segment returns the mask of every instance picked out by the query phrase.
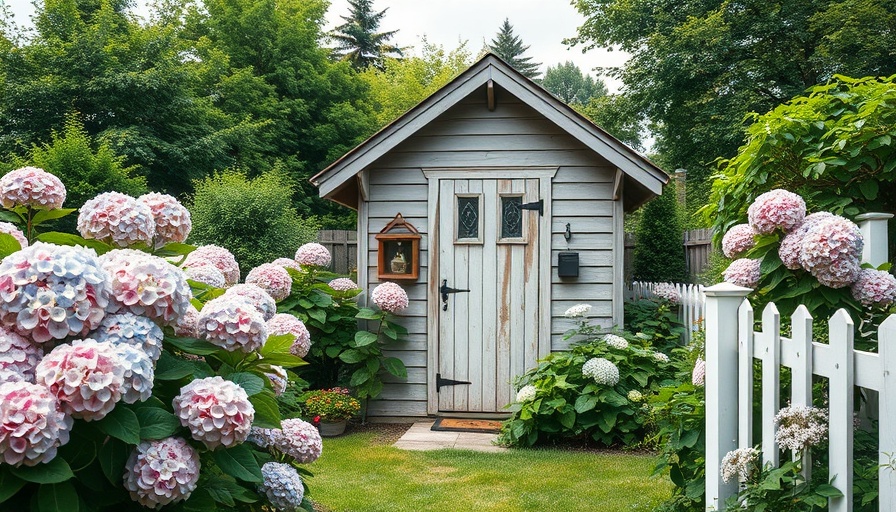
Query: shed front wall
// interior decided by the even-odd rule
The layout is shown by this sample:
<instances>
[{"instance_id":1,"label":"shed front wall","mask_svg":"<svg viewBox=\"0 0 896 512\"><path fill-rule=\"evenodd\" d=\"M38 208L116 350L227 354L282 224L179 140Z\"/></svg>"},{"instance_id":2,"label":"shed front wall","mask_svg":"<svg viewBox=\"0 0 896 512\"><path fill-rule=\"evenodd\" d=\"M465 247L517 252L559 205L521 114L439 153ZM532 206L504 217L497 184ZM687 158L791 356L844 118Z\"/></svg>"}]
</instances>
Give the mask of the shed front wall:
<instances>
[{"instance_id":1,"label":"shed front wall","mask_svg":"<svg viewBox=\"0 0 896 512\"><path fill-rule=\"evenodd\" d=\"M436 412L428 407L427 369L434 355L428 352L427 292L429 280L443 277L430 275L430 249L436 247L428 232L429 216L437 207L428 200L429 184L423 170L430 168L508 168L508 174L529 167L556 167L557 171L551 184L550 218L547 222L551 239L551 350L563 350L569 346L561 337L575 323L562 315L568 307L582 303L592 304L591 320L607 328L622 322L621 267L623 246L621 242L622 222L621 201L612 201L616 169L526 105L499 89L497 108L490 112L486 107L484 87L482 93L472 95L423 128L365 171L368 184L367 202L361 200L359 210L359 281L369 290L377 285L377 235L398 212L421 232L420 276L416 282L400 281L410 300L410 306L402 312L401 322L410 331L406 341L389 347L387 354L402 359L409 370L407 382L389 376L381 397L369 403L369 416L423 416ZM579 251L580 271L578 279L557 277L557 253L566 250ZM564 235L568 222L572 236L567 244Z\"/></svg>"}]
</instances>

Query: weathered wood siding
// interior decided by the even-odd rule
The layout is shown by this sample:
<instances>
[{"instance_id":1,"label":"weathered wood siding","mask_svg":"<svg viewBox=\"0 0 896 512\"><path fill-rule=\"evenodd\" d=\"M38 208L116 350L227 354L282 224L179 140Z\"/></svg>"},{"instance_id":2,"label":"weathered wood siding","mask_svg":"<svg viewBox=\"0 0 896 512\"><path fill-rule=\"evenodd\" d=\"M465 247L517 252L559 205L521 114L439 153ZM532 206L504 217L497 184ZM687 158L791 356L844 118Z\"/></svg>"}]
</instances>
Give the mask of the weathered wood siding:
<instances>
[{"instance_id":1,"label":"weathered wood siding","mask_svg":"<svg viewBox=\"0 0 896 512\"><path fill-rule=\"evenodd\" d=\"M410 330L409 340L388 353L402 359L408 367L407 383L390 378L381 397L370 404L369 416L423 416L427 414L427 315L426 299L429 270L427 219L437 206L428 204L428 183L421 169L434 167L559 166L553 185L553 217L549 223L552 249L551 286L553 304L543 306L551 309L552 350L566 349L561 334L572 325L563 315L568 306L584 302L593 304L592 316L608 327L613 323L614 208L612 199L615 170L598 156L526 105L499 89L496 111L487 111L484 87L423 128L369 168L369 196L360 218L367 235L366 272L359 272L359 278L367 277L368 291L379 283L376 277L377 245L374 236L399 212L422 233L420 279L415 283L402 282L410 298L410 306L402 314L402 323ZM580 276L576 278L557 278L557 252L568 249L580 252ZM570 223L573 236L568 245L563 236L566 223Z\"/></svg>"}]
</instances>

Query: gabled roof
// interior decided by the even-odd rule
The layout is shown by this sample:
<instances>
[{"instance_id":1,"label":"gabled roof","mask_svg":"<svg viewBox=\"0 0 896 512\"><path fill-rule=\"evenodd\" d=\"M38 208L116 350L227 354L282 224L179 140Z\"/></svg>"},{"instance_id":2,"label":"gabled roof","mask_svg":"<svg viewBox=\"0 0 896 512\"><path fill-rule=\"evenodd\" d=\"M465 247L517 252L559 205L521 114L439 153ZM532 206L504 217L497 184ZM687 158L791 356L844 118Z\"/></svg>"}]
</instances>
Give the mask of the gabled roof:
<instances>
[{"instance_id":1,"label":"gabled roof","mask_svg":"<svg viewBox=\"0 0 896 512\"><path fill-rule=\"evenodd\" d=\"M661 193L663 187L668 181L668 175L649 160L606 132L493 54L489 53L464 72L416 106L347 153L311 179L312 184L318 186L320 196L356 208L356 194L346 194L345 185L352 185L351 190L357 190L355 177L363 170L462 100L476 91L490 80L512 94L586 146L621 170L626 178L625 195L635 195L626 199L626 209L630 210Z\"/></svg>"}]
</instances>

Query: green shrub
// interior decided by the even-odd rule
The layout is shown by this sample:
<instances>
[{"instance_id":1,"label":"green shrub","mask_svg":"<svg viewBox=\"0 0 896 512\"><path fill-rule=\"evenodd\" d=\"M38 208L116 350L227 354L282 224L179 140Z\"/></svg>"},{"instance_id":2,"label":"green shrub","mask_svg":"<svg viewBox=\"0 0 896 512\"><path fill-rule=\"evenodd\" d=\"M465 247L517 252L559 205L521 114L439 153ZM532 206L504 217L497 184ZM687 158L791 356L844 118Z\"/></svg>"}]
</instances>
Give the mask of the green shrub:
<instances>
[{"instance_id":1,"label":"green shrub","mask_svg":"<svg viewBox=\"0 0 896 512\"><path fill-rule=\"evenodd\" d=\"M673 310L676 306L669 301L658 297L624 302L624 326L629 331L639 333L651 340L654 347L667 352L681 343L681 336L684 332L685 326L680 320L677 313Z\"/></svg>"},{"instance_id":2,"label":"green shrub","mask_svg":"<svg viewBox=\"0 0 896 512\"><path fill-rule=\"evenodd\" d=\"M213 244L223 246L232 252L245 272L262 263L271 261L279 257L293 257L297 248L302 244L316 239L318 227L314 220L302 219L292 205L293 182L281 172L273 170L254 178L248 178L245 173L237 170L228 170L195 182L195 191L190 208L193 224L193 229L190 240L193 244Z\"/></svg>"},{"instance_id":3,"label":"green shrub","mask_svg":"<svg viewBox=\"0 0 896 512\"><path fill-rule=\"evenodd\" d=\"M678 204L675 195L670 191L648 202L643 208L636 232L636 241L633 264L633 280L651 282L686 282L688 278L686 267L682 235L683 231Z\"/></svg>"},{"instance_id":4,"label":"green shrub","mask_svg":"<svg viewBox=\"0 0 896 512\"><path fill-rule=\"evenodd\" d=\"M499 440L502 444L530 446L547 441L575 438L589 438L607 446L636 446L645 438L647 417L642 402L665 381L672 377L671 367L665 354L655 352L645 338L623 333L620 335L609 335L573 346L569 351L552 353L540 361L537 367L528 371L518 381L519 392L516 402L508 406L513 416L504 423ZM595 359L609 361L618 371L618 381L614 384L589 374L586 368ZM567 337L578 336L586 325L567 333Z\"/></svg>"}]
</instances>

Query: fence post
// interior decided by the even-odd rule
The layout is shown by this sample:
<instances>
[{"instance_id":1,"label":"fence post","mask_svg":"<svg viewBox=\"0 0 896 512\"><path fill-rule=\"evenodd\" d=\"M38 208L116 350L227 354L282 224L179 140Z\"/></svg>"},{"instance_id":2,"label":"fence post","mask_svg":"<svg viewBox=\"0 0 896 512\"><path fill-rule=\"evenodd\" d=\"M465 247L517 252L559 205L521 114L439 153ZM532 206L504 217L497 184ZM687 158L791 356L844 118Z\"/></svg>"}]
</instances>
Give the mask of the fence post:
<instances>
[{"instance_id":1,"label":"fence post","mask_svg":"<svg viewBox=\"0 0 896 512\"><path fill-rule=\"evenodd\" d=\"M879 350L883 375L882 384L880 394L884 399L880 401L879 444L879 507L881 511L891 511L896 510L896 348L896 316L890 315L879 327Z\"/></svg>"},{"instance_id":2,"label":"fence post","mask_svg":"<svg viewBox=\"0 0 896 512\"><path fill-rule=\"evenodd\" d=\"M894 217L894 214L882 213L867 213L856 216L856 219L864 239L864 244L862 258L862 263L869 263L875 267L889 261L888 254L888 232L887 228L888 220Z\"/></svg>"},{"instance_id":3,"label":"fence post","mask_svg":"<svg viewBox=\"0 0 896 512\"><path fill-rule=\"evenodd\" d=\"M725 454L737 448L738 424L738 310L745 297L753 290L728 283L720 283L704 290L706 297L706 366L705 387L706 409L706 510L721 510L727 498L737 492L737 481L722 482L720 472L721 461Z\"/></svg>"}]
</instances>

